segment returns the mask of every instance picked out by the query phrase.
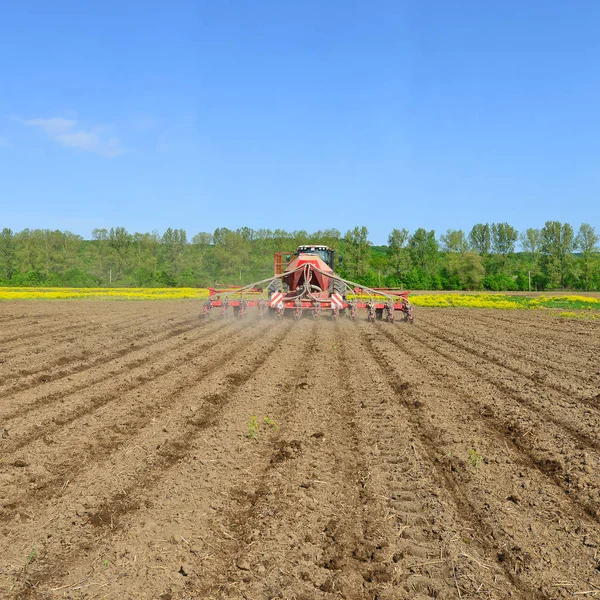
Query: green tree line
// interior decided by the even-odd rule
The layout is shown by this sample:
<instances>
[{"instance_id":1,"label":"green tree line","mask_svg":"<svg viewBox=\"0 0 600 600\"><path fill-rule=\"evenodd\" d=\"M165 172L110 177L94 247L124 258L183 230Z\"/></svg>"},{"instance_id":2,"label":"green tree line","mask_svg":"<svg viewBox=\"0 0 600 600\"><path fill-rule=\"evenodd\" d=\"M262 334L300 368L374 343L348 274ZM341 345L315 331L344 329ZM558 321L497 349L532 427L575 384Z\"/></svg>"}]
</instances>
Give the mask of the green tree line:
<instances>
[{"instance_id":1,"label":"green tree line","mask_svg":"<svg viewBox=\"0 0 600 600\"><path fill-rule=\"evenodd\" d=\"M201 232L189 239L185 230L168 228L165 232L132 233L121 227L93 230L90 240L67 231L37 229L14 232L5 227L0 234L0 284L16 286L199 286L247 284L273 275L273 252L293 252L299 244L316 243L333 247L342 258L335 270L348 279L375 287L401 287L409 289L501 290L600 289L600 271L599 236L591 225L583 223L577 231L568 223L549 221L540 229L531 228L520 232L507 223L477 223L468 231L450 229L438 237L435 231L422 228L410 232L405 228L392 228L385 246L372 246L366 226L358 226L344 234L335 229L312 232L241 228L236 230L219 228L212 232Z\"/></svg>"}]
</instances>

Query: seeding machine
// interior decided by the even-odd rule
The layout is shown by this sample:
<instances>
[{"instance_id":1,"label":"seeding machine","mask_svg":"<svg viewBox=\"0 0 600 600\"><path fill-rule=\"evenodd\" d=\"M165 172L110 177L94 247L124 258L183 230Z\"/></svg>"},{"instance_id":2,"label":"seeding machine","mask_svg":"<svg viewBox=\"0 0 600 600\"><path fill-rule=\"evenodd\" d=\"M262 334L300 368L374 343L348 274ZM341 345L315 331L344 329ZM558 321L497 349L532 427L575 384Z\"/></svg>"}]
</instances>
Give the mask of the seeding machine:
<instances>
[{"instance_id":1,"label":"seeding machine","mask_svg":"<svg viewBox=\"0 0 600 600\"><path fill-rule=\"evenodd\" d=\"M278 252L274 254L274 276L245 286L228 289L209 288L210 295L204 306L202 316L206 317L215 309L220 309L221 316L226 316L231 308L234 315L244 316L250 307L257 307L259 317L268 314L280 318L289 313L297 320L307 311L316 319L325 312L335 319L344 314L355 320L358 309L366 309L368 321L383 320L394 322L395 311L400 311L405 321L413 322L412 306L408 300L408 291L398 292L381 288L373 289L345 280L334 273L335 251L323 245L304 245L298 247L295 253Z\"/></svg>"}]
</instances>

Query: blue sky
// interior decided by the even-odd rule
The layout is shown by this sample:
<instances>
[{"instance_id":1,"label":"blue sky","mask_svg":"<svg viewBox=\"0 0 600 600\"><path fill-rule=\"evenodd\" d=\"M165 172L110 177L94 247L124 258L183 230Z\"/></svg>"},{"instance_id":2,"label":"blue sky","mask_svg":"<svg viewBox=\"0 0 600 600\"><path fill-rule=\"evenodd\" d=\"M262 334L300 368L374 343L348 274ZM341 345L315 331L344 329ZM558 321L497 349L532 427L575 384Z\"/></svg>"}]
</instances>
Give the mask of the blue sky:
<instances>
[{"instance_id":1,"label":"blue sky","mask_svg":"<svg viewBox=\"0 0 600 600\"><path fill-rule=\"evenodd\" d=\"M368 227L372 242L384 243L392 227L435 229L440 235L448 228L468 229L476 222L507 221L519 229L542 226L547 219L600 227L600 3L595 0L564 1L346 1L92 2L23 2L0 5L0 228L65 228L89 238L92 228L122 225L135 232L182 226L189 235L222 227L305 229Z\"/></svg>"}]
</instances>

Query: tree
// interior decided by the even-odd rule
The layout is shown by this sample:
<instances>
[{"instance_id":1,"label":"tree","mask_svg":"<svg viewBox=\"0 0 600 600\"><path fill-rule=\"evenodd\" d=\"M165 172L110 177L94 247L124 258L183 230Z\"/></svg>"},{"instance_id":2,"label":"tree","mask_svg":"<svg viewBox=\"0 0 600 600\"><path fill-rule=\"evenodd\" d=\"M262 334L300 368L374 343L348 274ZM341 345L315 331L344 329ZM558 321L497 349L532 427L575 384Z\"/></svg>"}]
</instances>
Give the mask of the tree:
<instances>
[{"instance_id":1,"label":"tree","mask_svg":"<svg viewBox=\"0 0 600 600\"><path fill-rule=\"evenodd\" d=\"M150 273L156 270L158 266L159 254L158 250L161 239L160 235L156 230L151 233L135 233L132 239L136 265L138 269L143 269Z\"/></svg>"},{"instance_id":2,"label":"tree","mask_svg":"<svg viewBox=\"0 0 600 600\"><path fill-rule=\"evenodd\" d=\"M11 279L15 270L15 248L14 235L11 229L5 227L0 234L0 279L7 281Z\"/></svg>"},{"instance_id":3,"label":"tree","mask_svg":"<svg viewBox=\"0 0 600 600\"><path fill-rule=\"evenodd\" d=\"M469 234L469 241L471 249L478 253L485 258L490 253L491 245L491 233L489 224L478 224L474 225Z\"/></svg>"},{"instance_id":4,"label":"tree","mask_svg":"<svg viewBox=\"0 0 600 600\"><path fill-rule=\"evenodd\" d=\"M252 241L256 238L255 233L253 229L244 226L235 231L243 240L248 241Z\"/></svg>"},{"instance_id":5,"label":"tree","mask_svg":"<svg viewBox=\"0 0 600 600\"><path fill-rule=\"evenodd\" d=\"M469 290L479 289L482 281L485 275L485 270L481 256L471 250L463 253L456 253L453 260L449 265L449 269L450 273L458 278L462 288Z\"/></svg>"},{"instance_id":6,"label":"tree","mask_svg":"<svg viewBox=\"0 0 600 600\"><path fill-rule=\"evenodd\" d=\"M590 224L583 224L575 233L570 225L549 221L543 229L527 229L520 237L523 252L514 256L517 231L506 223L476 224L467 237L462 230L449 229L437 240L434 232L420 228L411 235L406 229L396 228L389 233L387 246L371 246L366 227L354 227L342 237L337 229L320 230L315 232L241 228L234 231L226 228L215 229L214 233L200 232L189 244L185 230L169 228L163 233L158 232L129 234L124 227L94 229L90 241L68 231L44 229L26 229L14 233L9 229L0 230L0 281L16 285L67 285L80 286L105 284L153 286L212 285L217 280L225 286L265 279L273 274L273 252L293 252L298 245L309 243L327 245L344 253L346 260L338 270L342 275L366 285L402 286L424 289L488 289L493 290L528 289L527 271L533 269L538 289L555 286L597 290L600 286L600 236Z\"/></svg>"},{"instance_id":7,"label":"tree","mask_svg":"<svg viewBox=\"0 0 600 600\"><path fill-rule=\"evenodd\" d=\"M529 254L532 265L532 270L534 275L534 279L538 279L537 278L542 240L541 229L528 228L524 233L521 233L520 238L521 245L524 251Z\"/></svg>"},{"instance_id":8,"label":"tree","mask_svg":"<svg viewBox=\"0 0 600 600\"><path fill-rule=\"evenodd\" d=\"M128 266L129 261L131 257L131 253L133 238L123 226L109 229L107 244L110 251L109 257L110 261L111 269L114 269L113 277L116 281L123 275Z\"/></svg>"},{"instance_id":9,"label":"tree","mask_svg":"<svg viewBox=\"0 0 600 600\"><path fill-rule=\"evenodd\" d=\"M600 240L600 237L596 234L595 230L591 225L582 223L576 238L576 247L580 250L584 262L585 284L585 289L589 291L590 287L590 274L593 260L598 252L598 248L597 245Z\"/></svg>"},{"instance_id":10,"label":"tree","mask_svg":"<svg viewBox=\"0 0 600 600\"><path fill-rule=\"evenodd\" d=\"M306 234L307 243L312 243L325 245L337 251L340 247L341 233L336 229L317 230L314 234Z\"/></svg>"},{"instance_id":11,"label":"tree","mask_svg":"<svg viewBox=\"0 0 600 600\"><path fill-rule=\"evenodd\" d=\"M541 229L528 228L524 233L521 233L520 238L521 244L524 251L530 254L530 257L535 266L538 262L542 241Z\"/></svg>"},{"instance_id":12,"label":"tree","mask_svg":"<svg viewBox=\"0 0 600 600\"><path fill-rule=\"evenodd\" d=\"M81 262L79 256L79 250L83 241L81 236L74 234L69 231L64 231L54 230L50 235L52 242L52 252L55 258L51 261L53 272L62 274L71 269L77 268L81 266Z\"/></svg>"},{"instance_id":13,"label":"tree","mask_svg":"<svg viewBox=\"0 0 600 600\"><path fill-rule=\"evenodd\" d=\"M226 228L217 228L213 234L214 246L212 270L215 278L222 283L233 284L236 282L243 283L244 281L248 283L252 282L250 270L251 242L246 239L238 232L230 230Z\"/></svg>"},{"instance_id":14,"label":"tree","mask_svg":"<svg viewBox=\"0 0 600 600\"><path fill-rule=\"evenodd\" d=\"M493 223L491 229L491 243L492 249L500 266L500 271L504 270L508 256L513 255L515 248L515 244L518 239L518 231L507 223Z\"/></svg>"},{"instance_id":15,"label":"tree","mask_svg":"<svg viewBox=\"0 0 600 600\"><path fill-rule=\"evenodd\" d=\"M402 273L409 269L409 257L406 245L410 237L409 231L404 228L402 229L393 229L388 237L389 259L393 272L396 276L401 277Z\"/></svg>"},{"instance_id":16,"label":"tree","mask_svg":"<svg viewBox=\"0 0 600 600\"><path fill-rule=\"evenodd\" d=\"M468 242L466 238L465 233L461 230L448 229L446 233L440 237L443 249L447 252L462 253L468 251Z\"/></svg>"},{"instance_id":17,"label":"tree","mask_svg":"<svg viewBox=\"0 0 600 600\"><path fill-rule=\"evenodd\" d=\"M434 230L428 231L422 228L418 228L410 239L408 246L411 258L413 264L419 267L429 275L433 274L437 262L438 244Z\"/></svg>"},{"instance_id":18,"label":"tree","mask_svg":"<svg viewBox=\"0 0 600 600\"><path fill-rule=\"evenodd\" d=\"M22 273L26 273L30 272L40 274L44 266L44 251L42 237L39 230L25 229L15 234L14 238L15 246L15 255L16 269Z\"/></svg>"},{"instance_id":19,"label":"tree","mask_svg":"<svg viewBox=\"0 0 600 600\"><path fill-rule=\"evenodd\" d=\"M92 232L92 237L95 241L94 248L94 252L97 263L97 274L103 277L105 276L106 261L108 249L108 231L104 228L95 228Z\"/></svg>"},{"instance_id":20,"label":"tree","mask_svg":"<svg viewBox=\"0 0 600 600\"><path fill-rule=\"evenodd\" d=\"M576 246L574 231L571 225L567 223L562 224L557 221L547 221L541 232L542 241L541 246L543 257L544 270L551 287L559 286L564 288L566 278L569 274L573 262L573 258L572 254Z\"/></svg>"},{"instance_id":21,"label":"tree","mask_svg":"<svg viewBox=\"0 0 600 600\"><path fill-rule=\"evenodd\" d=\"M465 275L467 267L464 255L469 249L467 238L462 230L448 229L446 233L440 236L440 241L445 254L443 258L448 275L452 278L449 282L452 286L461 289L467 288L471 289L480 282L472 283L469 278ZM467 284L466 279L469 279Z\"/></svg>"},{"instance_id":22,"label":"tree","mask_svg":"<svg viewBox=\"0 0 600 600\"><path fill-rule=\"evenodd\" d=\"M163 256L164 268L170 276L175 277L183 268L183 260L184 254L187 244L187 235L184 229L173 229L169 227L163 234L161 241L163 246Z\"/></svg>"},{"instance_id":23,"label":"tree","mask_svg":"<svg viewBox=\"0 0 600 600\"><path fill-rule=\"evenodd\" d=\"M515 244L518 239L518 231L507 223L493 223L491 230L491 244L494 253L505 256L514 253Z\"/></svg>"},{"instance_id":24,"label":"tree","mask_svg":"<svg viewBox=\"0 0 600 600\"><path fill-rule=\"evenodd\" d=\"M346 232L344 239L346 245L345 249L344 266L344 270L350 278L361 278L367 275L369 269L370 249L370 243L368 239L368 231L366 227L357 227Z\"/></svg>"},{"instance_id":25,"label":"tree","mask_svg":"<svg viewBox=\"0 0 600 600\"><path fill-rule=\"evenodd\" d=\"M206 232L200 232L194 235L192 239L192 243L203 247L210 246L213 242L213 234Z\"/></svg>"}]
</instances>

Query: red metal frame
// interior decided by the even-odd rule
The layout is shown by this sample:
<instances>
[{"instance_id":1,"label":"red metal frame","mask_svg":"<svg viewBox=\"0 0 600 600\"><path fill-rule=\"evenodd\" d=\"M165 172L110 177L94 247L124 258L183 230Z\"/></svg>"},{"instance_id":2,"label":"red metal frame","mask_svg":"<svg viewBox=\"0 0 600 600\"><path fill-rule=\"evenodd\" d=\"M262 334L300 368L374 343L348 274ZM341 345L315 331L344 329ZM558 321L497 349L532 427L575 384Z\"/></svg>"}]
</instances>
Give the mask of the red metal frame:
<instances>
[{"instance_id":1,"label":"red metal frame","mask_svg":"<svg viewBox=\"0 0 600 600\"><path fill-rule=\"evenodd\" d=\"M295 254L294 252L274 252L274 274L279 275L283 274L285 270L292 261Z\"/></svg>"}]
</instances>

